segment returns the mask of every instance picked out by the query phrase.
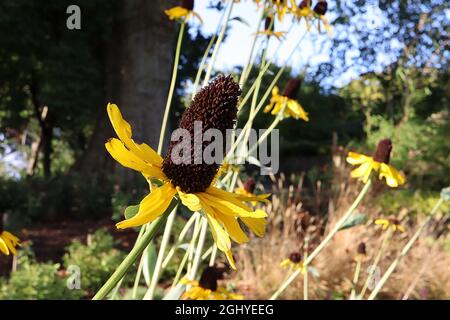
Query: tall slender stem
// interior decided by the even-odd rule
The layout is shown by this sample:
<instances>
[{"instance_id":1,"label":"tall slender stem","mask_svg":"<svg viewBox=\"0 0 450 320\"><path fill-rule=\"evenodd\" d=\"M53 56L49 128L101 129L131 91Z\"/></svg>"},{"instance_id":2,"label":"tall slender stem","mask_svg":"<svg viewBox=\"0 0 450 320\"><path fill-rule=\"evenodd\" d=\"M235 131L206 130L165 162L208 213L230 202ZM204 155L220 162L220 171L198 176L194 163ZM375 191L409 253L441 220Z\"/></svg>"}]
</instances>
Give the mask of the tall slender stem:
<instances>
[{"instance_id":1,"label":"tall slender stem","mask_svg":"<svg viewBox=\"0 0 450 320\"><path fill-rule=\"evenodd\" d=\"M195 257L193 263L192 270L191 268L189 277L190 279L194 279L198 270L199 265L201 260L202 252L204 244L206 238L207 226L208 226L207 219L203 217L202 220L202 224L199 238L197 247L195 251Z\"/></svg>"},{"instance_id":2,"label":"tall slender stem","mask_svg":"<svg viewBox=\"0 0 450 320\"><path fill-rule=\"evenodd\" d=\"M404 247L400 253L396 258L391 264L369 296L368 300L373 300L377 295L385 283L389 278L396 268L401 259L410 251L413 245L417 240L436 212L445 199L441 198L435 205L429 215Z\"/></svg>"},{"instance_id":3,"label":"tall slender stem","mask_svg":"<svg viewBox=\"0 0 450 320\"><path fill-rule=\"evenodd\" d=\"M169 241L172 228L176 216L177 208L176 206L169 215L167 220L166 225L161 243L156 262L149 288L146 293L143 299L146 300L152 300L158 283L165 252L166 252L167 245Z\"/></svg>"},{"instance_id":4,"label":"tall slender stem","mask_svg":"<svg viewBox=\"0 0 450 320\"><path fill-rule=\"evenodd\" d=\"M171 204L164 214L153 221L150 226L147 227L145 232L139 241L133 248L107 281L95 295L92 300L101 300L105 298L108 294L123 277L131 266L136 260L138 256L142 253L156 234L161 226L166 220L169 212L171 212L178 202L173 200Z\"/></svg>"},{"instance_id":5,"label":"tall slender stem","mask_svg":"<svg viewBox=\"0 0 450 320\"><path fill-rule=\"evenodd\" d=\"M355 200L347 211L343 216L336 224L332 230L320 244L316 248L308 257L303 264L309 265L314 258L318 255L334 236L338 232L342 226L353 213L369 190L372 183L370 178ZM282 283L278 290L271 296L270 300L274 300L278 298L281 293L301 274L301 270L299 269L294 272L291 275L284 283Z\"/></svg>"},{"instance_id":6,"label":"tall slender stem","mask_svg":"<svg viewBox=\"0 0 450 320\"><path fill-rule=\"evenodd\" d=\"M181 47L185 26L184 20L181 24L178 37L176 49L175 54L175 58L173 67L172 76L164 113L159 139L158 148L158 153L161 154L166 130L172 100L176 82L178 70Z\"/></svg>"},{"instance_id":7,"label":"tall slender stem","mask_svg":"<svg viewBox=\"0 0 450 320\"><path fill-rule=\"evenodd\" d=\"M232 10L234 2L235 1L230 1L230 2L227 15L224 22L220 33L214 48L209 65L207 69L203 83L203 87L207 84L210 79L211 74L216 60L217 54L219 50L224 37L229 20Z\"/></svg>"},{"instance_id":8,"label":"tall slender stem","mask_svg":"<svg viewBox=\"0 0 450 320\"><path fill-rule=\"evenodd\" d=\"M354 275L352 283L352 288L350 296L350 300L354 300L356 296L356 288L359 278L362 262L362 256L359 254L358 253L357 260Z\"/></svg>"},{"instance_id":9,"label":"tall slender stem","mask_svg":"<svg viewBox=\"0 0 450 320\"><path fill-rule=\"evenodd\" d=\"M392 230L390 227L384 234L383 239L379 248L376 256L373 262L369 271L369 274L367 278L359 296L360 300L364 296L366 291L370 284L376 272L376 269L379 263L384 252L384 250L386 246L392 235Z\"/></svg>"}]
</instances>

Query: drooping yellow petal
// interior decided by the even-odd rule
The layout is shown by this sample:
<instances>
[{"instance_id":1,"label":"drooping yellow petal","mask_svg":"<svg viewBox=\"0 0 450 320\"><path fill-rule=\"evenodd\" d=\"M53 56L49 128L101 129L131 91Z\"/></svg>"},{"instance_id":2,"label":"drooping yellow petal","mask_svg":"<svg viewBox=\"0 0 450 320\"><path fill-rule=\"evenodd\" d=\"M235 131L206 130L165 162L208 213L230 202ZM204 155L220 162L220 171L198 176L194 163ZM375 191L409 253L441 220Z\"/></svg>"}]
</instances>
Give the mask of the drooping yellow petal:
<instances>
[{"instance_id":1,"label":"drooping yellow petal","mask_svg":"<svg viewBox=\"0 0 450 320\"><path fill-rule=\"evenodd\" d=\"M363 163L357 168L352 171L351 172L351 177L355 178L359 178L361 180L365 183L367 183L368 180L373 167L372 168L373 161L370 157L370 159Z\"/></svg>"},{"instance_id":2,"label":"drooping yellow petal","mask_svg":"<svg viewBox=\"0 0 450 320\"><path fill-rule=\"evenodd\" d=\"M254 212L249 208L243 208L229 201L222 198L216 197L207 193L203 192L197 194L200 198L202 202L203 202L224 214L236 217L257 217L262 218L266 217L266 214L258 213Z\"/></svg>"},{"instance_id":3,"label":"drooping yellow petal","mask_svg":"<svg viewBox=\"0 0 450 320\"><path fill-rule=\"evenodd\" d=\"M163 159L154 150L144 143L140 144L135 143L132 138L132 130L130 125L127 121L123 119L122 115L117 105L109 103L107 107L108 115L111 123L118 137L123 143L127 149L134 153L138 157L152 165L156 166L161 167Z\"/></svg>"},{"instance_id":4,"label":"drooping yellow petal","mask_svg":"<svg viewBox=\"0 0 450 320\"><path fill-rule=\"evenodd\" d=\"M354 165L362 164L362 163L366 162L371 158L365 155L353 152L349 152L347 157L346 160L349 164Z\"/></svg>"},{"instance_id":5,"label":"drooping yellow petal","mask_svg":"<svg viewBox=\"0 0 450 320\"><path fill-rule=\"evenodd\" d=\"M296 119L303 119L303 120L308 122L309 120L308 114L296 100L290 99L288 101L287 108L289 115Z\"/></svg>"},{"instance_id":6,"label":"drooping yellow petal","mask_svg":"<svg viewBox=\"0 0 450 320\"><path fill-rule=\"evenodd\" d=\"M265 228L267 224L267 220L263 218L258 218L240 217L241 221L253 232L259 237L263 237L265 233Z\"/></svg>"},{"instance_id":7,"label":"drooping yellow petal","mask_svg":"<svg viewBox=\"0 0 450 320\"><path fill-rule=\"evenodd\" d=\"M169 183L165 183L163 186L155 189L141 201L138 213L134 217L120 222L116 224L117 228L121 229L139 226L152 221L164 213L169 206L173 198L176 193L176 189Z\"/></svg>"},{"instance_id":8,"label":"drooping yellow petal","mask_svg":"<svg viewBox=\"0 0 450 320\"><path fill-rule=\"evenodd\" d=\"M183 204L188 207L191 211L198 211L202 209L202 206L199 197L198 198L195 194L189 193L185 193L178 187L177 186L177 191L180 198Z\"/></svg>"},{"instance_id":9,"label":"drooping yellow petal","mask_svg":"<svg viewBox=\"0 0 450 320\"><path fill-rule=\"evenodd\" d=\"M165 178L164 174L159 167L154 166L146 162L128 149L124 145L121 141L115 138L111 138L105 145L107 150L113 158L123 166L130 168L137 171L141 172L148 177Z\"/></svg>"},{"instance_id":10,"label":"drooping yellow petal","mask_svg":"<svg viewBox=\"0 0 450 320\"><path fill-rule=\"evenodd\" d=\"M287 267L291 265L293 263L289 260L291 259L285 259L280 263L280 267L286 268Z\"/></svg>"},{"instance_id":11,"label":"drooping yellow petal","mask_svg":"<svg viewBox=\"0 0 450 320\"><path fill-rule=\"evenodd\" d=\"M226 215L222 215L217 212L216 213L216 218L221 222L232 239L236 242L240 244L245 243L249 241L249 239L242 229L241 228L238 222L234 217Z\"/></svg>"},{"instance_id":12,"label":"drooping yellow petal","mask_svg":"<svg viewBox=\"0 0 450 320\"><path fill-rule=\"evenodd\" d=\"M182 18L187 18L189 14L189 10L180 6L176 6L176 7L171 8L164 11L170 20L176 20Z\"/></svg>"},{"instance_id":13,"label":"drooping yellow petal","mask_svg":"<svg viewBox=\"0 0 450 320\"><path fill-rule=\"evenodd\" d=\"M8 255L9 255L9 252L8 247L3 239L0 236L0 250L3 254Z\"/></svg>"},{"instance_id":14,"label":"drooping yellow petal","mask_svg":"<svg viewBox=\"0 0 450 320\"><path fill-rule=\"evenodd\" d=\"M235 263L231 253L231 243L230 239L228 235L217 220L210 214L205 214L212 233L213 237L218 249L225 253L230 264L233 269L236 269Z\"/></svg>"},{"instance_id":15,"label":"drooping yellow petal","mask_svg":"<svg viewBox=\"0 0 450 320\"><path fill-rule=\"evenodd\" d=\"M389 165L384 163L381 163L380 168L379 178L382 179L382 178L386 178L386 184L391 187L397 187L403 184L407 181L406 180L396 169Z\"/></svg>"}]
</instances>

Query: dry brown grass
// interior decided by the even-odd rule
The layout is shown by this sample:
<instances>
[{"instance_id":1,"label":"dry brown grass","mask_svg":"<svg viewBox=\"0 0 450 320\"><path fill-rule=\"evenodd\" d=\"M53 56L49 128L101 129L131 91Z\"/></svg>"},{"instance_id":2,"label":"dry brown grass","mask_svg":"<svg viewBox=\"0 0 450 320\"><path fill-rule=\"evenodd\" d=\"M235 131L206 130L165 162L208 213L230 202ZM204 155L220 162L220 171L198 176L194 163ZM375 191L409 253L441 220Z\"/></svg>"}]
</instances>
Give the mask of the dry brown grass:
<instances>
[{"instance_id":1,"label":"dry brown grass","mask_svg":"<svg viewBox=\"0 0 450 320\"><path fill-rule=\"evenodd\" d=\"M235 278L239 291L250 299L268 299L287 275L287 271L279 267L279 263L294 251L302 252L306 238L310 244L309 250L313 249L348 207L355 197L361 185L347 179L347 169L338 169L342 172L337 173L339 189L328 200L327 216L312 214L305 209L301 198L303 180L301 176L298 184L289 184L284 176L273 180L273 190L272 203L265 208L269 215L269 222L265 238L253 238L248 244L237 247L237 256L240 271ZM372 192L365 199L357 211L365 213L368 217L366 224L340 231L317 258L313 261L312 266L319 273L320 277L309 276L309 299L348 299L352 286L352 280L356 263L354 258L358 244L363 241L367 247L367 259L363 264L356 292L360 291L367 277L367 269L377 252L381 242L383 231L372 223L381 213L377 206L372 206L373 200L380 192L387 192L382 185L375 185ZM400 263L377 297L383 299L450 299L450 252L443 249L445 240L439 231L440 238L436 240L438 216L408 254ZM424 215L414 218L409 218L406 208L397 215L408 229L405 234L396 233L390 241L379 266L383 273L424 219ZM281 299L303 299L303 282L300 277L282 294Z\"/></svg>"}]
</instances>

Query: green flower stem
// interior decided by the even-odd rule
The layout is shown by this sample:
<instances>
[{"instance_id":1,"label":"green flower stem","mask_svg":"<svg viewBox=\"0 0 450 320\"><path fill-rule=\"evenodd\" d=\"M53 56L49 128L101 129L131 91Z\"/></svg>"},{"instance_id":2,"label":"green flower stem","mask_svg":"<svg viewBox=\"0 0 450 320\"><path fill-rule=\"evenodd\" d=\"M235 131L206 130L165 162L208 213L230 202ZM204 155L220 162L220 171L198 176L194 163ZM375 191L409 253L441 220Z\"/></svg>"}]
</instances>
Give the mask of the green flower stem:
<instances>
[{"instance_id":1,"label":"green flower stem","mask_svg":"<svg viewBox=\"0 0 450 320\"><path fill-rule=\"evenodd\" d=\"M309 288L308 279L309 281L308 276L309 272L308 271L308 265L304 264L305 272L303 278L304 281L303 286L303 298L304 300L308 300L308 286ZM306 261L308 257L308 249L307 251L308 245L308 241L306 238L305 242L304 255L304 260Z\"/></svg>"},{"instance_id":2,"label":"green flower stem","mask_svg":"<svg viewBox=\"0 0 450 320\"><path fill-rule=\"evenodd\" d=\"M336 224L329 234L326 237L307 258L304 263L305 265L309 265L312 261L325 247L353 213L369 190L372 184L370 178L348 210ZM270 300L276 300L279 296L301 273L301 269L299 269L294 272L291 275L279 288L270 298Z\"/></svg>"},{"instance_id":3,"label":"green flower stem","mask_svg":"<svg viewBox=\"0 0 450 320\"><path fill-rule=\"evenodd\" d=\"M444 200L442 197L435 205L431 211L429 215L404 247L400 253L396 258L391 264L369 296L368 300L373 300L377 295L396 268L401 259L410 251L412 247L426 227L431 220L433 216L437 211Z\"/></svg>"},{"instance_id":4,"label":"green flower stem","mask_svg":"<svg viewBox=\"0 0 450 320\"><path fill-rule=\"evenodd\" d=\"M187 233L190 229L191 227L194 223L196 218L199 214L198 212L194 212L188 220L180 233L180 234L177 241L172 247L168 253L162 264L162 268L165 269L170 261L179 245L181 244L185 237Z\"/></svg>"},{"instance_id":5,"label":"green flower stem","mask_svg":"<svg viewBox=\"0 0 450 320\"><path fill-rule=\"evenodd\" d=\"M200 220L201 216L197 211L196 213L194 231L191 239L190 244L184 255L176 273L175 277L172 283L172 289L177 284L181 276L182 271L184 270L184 265L185 267L186 263L191 256L191 254L194 250L196 240L200 232ZM188 271L189 273L189 268Z\"/></svg>"},{"instance_id":6,"label":"green flower stem","mask_svg":"<svg viewBox=\"0 0 450 320\"><path fill-rule=\"evenodd\" d=\"M248 57L247 62L243 70L242 71L241 76L239 82L241 89L244 85L253 66L252 59L254 51L258 36L258 32L259 30L264 17L265 12L265 8L263 8L262 12L258 21L256 30L254 35L250 52Z\"/></svg>"},{"instance_id":7,"label":"green flower stem","mask_svg":"<svg viewBox=\"0 0 450 320\"><path fill-rule=\"evenodd\" d=\"M144 259L146 255L146 251L144 251L144 252L141 256L141 258L138 265L138 269L136 274L133 286L132 297L133 300L136 299L137 295L137 291L139 284L141 275L143 268L144 263ZM138 237L135 243L135 244L139 241L142 236L143 232L144 232L147 225L145 225L140 228L140 229Z\"/></svg>"},{"instance_id":8,"label":"green flower stem","mask_svg":"<svg viewBox=\"0 0 450 320\"><path fill-rule=\"evenodd\" d=\"M214 266L215 260L217 255L217 251L218 249L216 244L213 244L211 255L209 263L209 266Z\"/></svg>"},{"instance_id":9,"label":"green flower stem","mask_svg":"<svg viewBox=\"0 0 450 320\"><path fill-rule=\"evenodd\" d=\"M369 271L369 274L362 289L360 294L359 295L360 300L364 297L365 293L375 274L376 268L378 265L384 252L387 245L393 233L391 227L387 227L390 228L384 234L382 242L379 248L376 256L373 262Z\"/></svg>"},{"instance_id":10,"label":"green flower stem","mask_svg":"<svg viewBox=\"0 0 450 320\"><path fill-rule=\"evenodd\" d=\"M158 149L158 153L161 154L162 152L163 145L167 124L170 111L171 104L176 83L176 81L178 70L179 62L181 47L185 26L184 20L181 24L178 37L176 49L175 54L175 58L173 67L172 76L171 82L167 99L163 119L159 138Z\"/></svg>"},{"instance_id":11,"label":"green flower stem","mask_svg":"<svg viewBox=\"0 0 450 320\"><path fill-rule=\"evenodd\" d=\"M142 253L156 234L161 226L167 219L168 213L171 212L178 202L173 200L171 204L164 214L153 221L142 236L138 243L137 243L118 267L111 276L93 298L93 300L100 300L104 299L126 273L131 266L136 260L138 256Z\"/></svg>"},{"instance_id":12,"label":"green flower stem","mask_svg":"<svg viewBox=\"0 0 450 320\"><path fill-rule=\"evenodd\" d=\"M201 259L203 247L205 242L208 224L206 217L202 217L202 222L201 229L197 246L195 251L195 255L192 267L190 271L189 278L189 279L194 280L196 276Z\"/></svg>"},{"instance_id":13,"label":"green flower stem","mask_svg":"<svg viewBox=\"0 0 450 320\"><path fill-rule=\"evenodd\" d=\"M159 280L162 265L168 242L169 242L170 236L172 229L173 223L175 219L177 210L177 205L169 215L166 224L157 258L155 266L149 288L144 296L143 300L152 300Z\"/></svg>"},{"instance_id":14,"label":"green flower stem","mask_svg":"<svg viewBox=\"0 0 450 320\"><path fill-rule=\"evenodd\" d=\"M284 113L284 109L286 106L280 111L279 115L277 115L272 123L262 135L261 135L256 144L251 147L248 153L251 155L261 143L265 141L265 140L269 135L277 126L282 120L282 114Z\"/></svg>"},{"instance_id":15,"label":"green flower stem","mask_svg":"<svg viewBox=\"0 0 450 320\"><path fill-rule=\"evenodd\" d=\"M356 287L358 282L362 264L362 256L360 255L357 256L357 261L356 265L353 279L352 284L352 288L350 296L350 300L354 300L356 296Z\"/></svg>"},{"instance_id":16,"label":"green flower stem","mask_svg":"<svg viewBox=\"0 0 450 320\"><path fill-rule=\"evenodd\" d=\"M205 67L207 58L208 58L209 52L217 36L215 33L211 38L211 39L205 51L200 64L194 81L192 94L191 101L197 92L198 88L198 87L202 73Z\"/></svg>"},{"instance_id":17,"label":"green flower stem","mask_svg":"<svg viewBox=\"0 0 450 320\"><path fill-rule=\"evenodd\" d=\"M207 85L207 84L210 79L211 74L216 60L217 54L219 50L225 34L233 7L234 1L230 1L230 2L226 18L225 17L225 22L223 23L221 31L217 39L213 52L211 56L211 59L207 69L203 83L203 86Z\"/></svg>"}]
</instances>

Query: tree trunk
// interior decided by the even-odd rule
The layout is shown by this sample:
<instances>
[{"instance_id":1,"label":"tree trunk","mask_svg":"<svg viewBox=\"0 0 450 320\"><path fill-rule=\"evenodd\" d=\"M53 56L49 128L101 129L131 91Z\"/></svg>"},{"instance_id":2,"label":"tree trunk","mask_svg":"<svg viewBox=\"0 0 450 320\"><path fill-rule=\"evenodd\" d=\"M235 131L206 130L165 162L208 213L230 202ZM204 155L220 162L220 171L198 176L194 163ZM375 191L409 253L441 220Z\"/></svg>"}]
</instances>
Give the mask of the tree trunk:
<instances>
[{"instance_id":1,"label":"tree trunk","mask_svg":"<svg viewBox=\"0 0 450 320\"><path fill-rule=\"evenodd\" d=\"M75 170L83 174L101 173L102 170L111 173L113 163L104 146L108 138L115 136L111 128L106 111L106 103L110 102L119 105L125 119L133 126L133 139L139 142L144 142L156 149L170 80L175 46L175 41L178 24L168 20L163 10L169 8L176 4L176 0L165 1L161 0L154 1L140 0L122 0L120 13L116 14L113 26L113 39L108 49L106 77L106 97L105 105L97 106L99 110L96 127L86 151L76 164ZM132 183L134 175L131 170L120 170L121 183Z\"/></svg>"}]
</instances>

